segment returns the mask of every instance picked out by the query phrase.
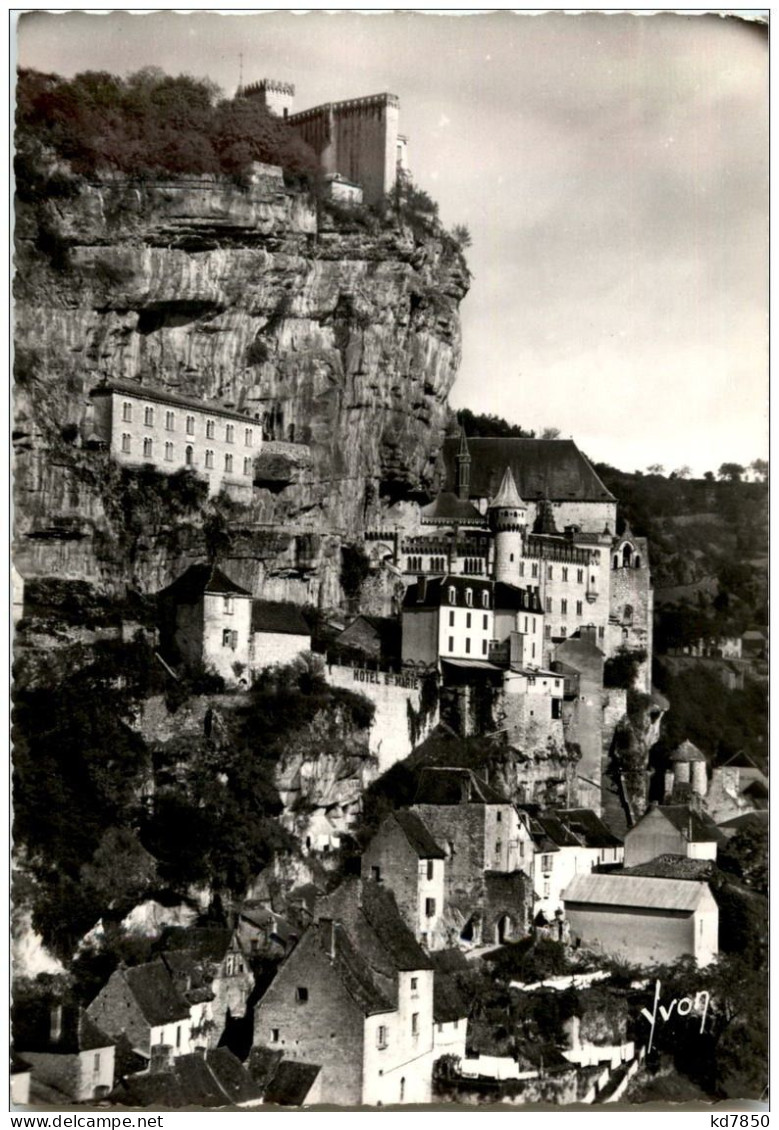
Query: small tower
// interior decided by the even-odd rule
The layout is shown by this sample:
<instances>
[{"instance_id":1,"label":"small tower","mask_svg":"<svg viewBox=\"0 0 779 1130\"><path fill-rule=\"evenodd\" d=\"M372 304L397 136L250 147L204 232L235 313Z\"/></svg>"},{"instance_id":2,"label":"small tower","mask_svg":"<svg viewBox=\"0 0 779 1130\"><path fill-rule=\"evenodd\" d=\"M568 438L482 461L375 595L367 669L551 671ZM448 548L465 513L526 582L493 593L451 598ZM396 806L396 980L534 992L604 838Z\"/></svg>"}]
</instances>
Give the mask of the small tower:
<instances>
[{"instance_id":1,"label":"small tower","mask_svg":"<svg viewBox=\"0 0 779 1130\"><path fill-rule=\"evenodd\" d=\"M459 447L456 459L456 492L459 500L468 501L470 494L471 457L468 447L465 429L461 426Z\"/></svg>"},{"instance_id":2,"label":"small tower","mask_svg":"<svg viewBox=\"0 0 779 1130\"><path fill-rule=\"evenodd\" d=\"M259 99L268 111L278 117L286 118L292 113L294 102L295 88L293 84L265 78L245 87L240 87L239 92L241 97Z\"/></svg>"},{"instance_id":3,"label":"small tower","mask_svg":"<svg viewBox=\"0 0 779 1130\"><path fill-rule=\"evenodd\" d=\"M526 528L527 508L520 496L510 467L507 467L497 494L490 502L489 511L490 523L495 535L494 580L513 584L519 578L519 563L523 548L523 540Z\"/></svg>"},{"instance_id":4,"label":"small tower","mask_svg":"<svg viewBox=\"0 0 779 1130\"><path fill-rule=\"evenodd\" d=\"M684 795L701 798L705 797L708 789L706 756L691 742L686 739L670 756L670 768L666 776L666 792L675 798Z\"/></svg>"}]
</instances>

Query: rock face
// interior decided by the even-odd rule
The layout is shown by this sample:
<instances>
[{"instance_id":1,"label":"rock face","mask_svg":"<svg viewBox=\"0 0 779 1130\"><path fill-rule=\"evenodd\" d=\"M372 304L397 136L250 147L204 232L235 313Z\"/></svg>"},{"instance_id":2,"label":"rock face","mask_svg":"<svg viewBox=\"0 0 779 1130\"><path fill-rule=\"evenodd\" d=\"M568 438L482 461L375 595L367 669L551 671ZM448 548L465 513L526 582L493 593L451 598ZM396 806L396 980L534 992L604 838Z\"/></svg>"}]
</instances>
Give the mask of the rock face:
<instances>
[{"instance_id":1,"label":"rock face","mask_svg":"<svg viewBox=\"0 0 779 1130\"><path fill-rule=\"evenodd\" d=\"M262 179L245 188L211 177L140 183L117 179L82 185L69 196L16 204L16 392L15 409L17 561L23 576L58 574L118 588L130 580L147 593L166 584L190 561L212 549L205 534L216 520L222 564L239 583L265 596L332 605L340 602L340 546L358 539L366 525L380 522L384 507L432 486L460 352L458 305L468 289L468 270L453 241L438 229L422 232L368 215L333 217L307 196ZM103 376L156 383L185 394L218 399L263 420L264 435L275 443L250 505L221 512L218 505L201 499L173 518L165 505L139 519L142 532L129 556L117 547L122 539L121 493L97 457L78 449L77 429L90 388ZM306 446L297 458L287 444Z\"/></svg>"}]
</instances>

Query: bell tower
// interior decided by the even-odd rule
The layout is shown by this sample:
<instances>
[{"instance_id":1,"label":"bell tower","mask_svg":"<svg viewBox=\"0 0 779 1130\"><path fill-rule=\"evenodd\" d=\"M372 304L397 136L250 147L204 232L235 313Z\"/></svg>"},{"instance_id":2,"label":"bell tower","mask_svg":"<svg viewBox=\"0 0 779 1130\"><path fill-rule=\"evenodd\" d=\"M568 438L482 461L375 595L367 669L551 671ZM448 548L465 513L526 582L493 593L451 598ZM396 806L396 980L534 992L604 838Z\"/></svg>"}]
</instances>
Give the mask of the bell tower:
<instances>
[{"instance_id":1,"label":"bell tower","mask_svg":"<svg viewBox=\"0 0 779 1130\"><path fill-rule=\"evenodd\" d=\"M515 585L519 578L519 563L522 552L527 519L527 508L520 496L510 467L506 467L499 491L491 501L489 507L490 523L495 535L494 580Z\"/></svg>"},{"instance_id":2,"label":"bell tower","mask_svg":"<svg viewBox=\"0 0 779 1130\"><path fill-rule=\"evenodd\" d=\"M469 501L470 489L471 459L464 427L461 427L459 448L456 458L456 491L458 499L465 501Z\"/></svg>"}]
</instances>

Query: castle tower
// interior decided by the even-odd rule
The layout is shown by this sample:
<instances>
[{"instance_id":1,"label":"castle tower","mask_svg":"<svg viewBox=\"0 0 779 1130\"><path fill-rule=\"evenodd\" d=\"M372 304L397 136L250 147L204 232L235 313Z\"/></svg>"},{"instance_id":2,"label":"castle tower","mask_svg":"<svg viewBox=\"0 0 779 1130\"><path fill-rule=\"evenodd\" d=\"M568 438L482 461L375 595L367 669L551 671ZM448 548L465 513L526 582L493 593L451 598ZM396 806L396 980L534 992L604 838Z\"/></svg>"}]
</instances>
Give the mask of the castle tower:
<instances>
[{"instance_id":1,"label":"castle tower","mask_svg":"<svg viewBox=\"0 0 779 1130\"><path fill-rule=\"evenodd\" d=\"M708 789L706 756L691 742L686 739L671 755L670 760L672 771L672 790L675 791L680 785L683 791L700 798L705 797ZM670 783L667 779L666 786Z\"/></svg>"},{"instance_id":2,"label":"castle tower","mask_svg":"<svg viewBox=\"0 0 779 1130\"><path fill-rule=\"evenodd\" d=\"M520 496L510 467L507 467L497 495L490 502L489 511L490 523L495 535L494 580L512 584L516 582L519 576L519 563L523 548L523 541L526 528L527 508Z\"/></svg>"},{"instance_id":3,"label":"castle tower","mask_svg":"<svg viewBox=\"0 0 779 1130\"><path fill-rule=\"evenodd\" d=\"M456 489L458 500L468 501L470 492L471 457L468 447L465 429L461 427L459 449L455 459L456 467Z\"/></svg>"},{"instance_id":4,"label":"castle tower","mask_svg":"<svg viewBox=\"0 0 779 1130\"><path fill-rule=\"evenodd\" d=\"M295 88L294 84L279 81L266 78L239 90L241 97L249 97L259 99L268 111L278 117L287 118L293 111Z\"/></svg>"}]
</instances>

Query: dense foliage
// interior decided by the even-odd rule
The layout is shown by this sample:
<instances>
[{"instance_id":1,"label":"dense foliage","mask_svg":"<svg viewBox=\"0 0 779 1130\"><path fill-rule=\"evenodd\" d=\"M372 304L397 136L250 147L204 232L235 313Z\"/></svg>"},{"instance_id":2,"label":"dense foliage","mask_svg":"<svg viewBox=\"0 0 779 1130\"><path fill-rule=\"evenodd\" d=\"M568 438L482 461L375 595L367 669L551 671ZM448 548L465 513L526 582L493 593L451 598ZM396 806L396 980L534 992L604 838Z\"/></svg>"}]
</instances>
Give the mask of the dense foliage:
<instances>
[{"instance_id":1,"label":"dense foliage","mask_svg":"<svg viewBox=\"0 0 779 1130\"><path fill-rule=\"evenodd\" d=\"M510 423L501 417L490 414L482 414L474 413L470 409L464 408L459 410L458 415L460 423L465 430L467 436L502 437L517 438L535 438L535 432Z\"/></svg>"},{"instance_id":2,"label":"dense foliage","mask_svg":"<svg viewBox=\"0 0 779 1130\"><path fill-rule=\"evenodd\" d=\"M218 89L209 81L186 75L170 76L153 66L123 78L103 72L84 72L70 79L25 69L19 71L16 95L16 162L17 192L28 199L68 191L68 172L55 163L65 161L73 174L88 177L110 171L137 178L173 174L226 174L240 177L254 161L280 164L290 176L313 182L317 167L314 153L281 119L269 114L257 99L220 100Z\"/></svg>"}]
</instances>

